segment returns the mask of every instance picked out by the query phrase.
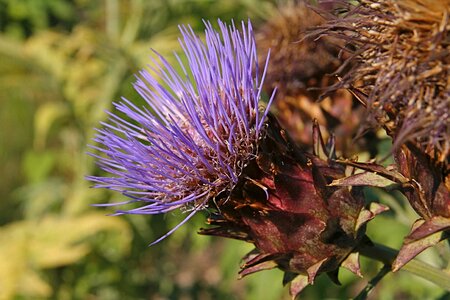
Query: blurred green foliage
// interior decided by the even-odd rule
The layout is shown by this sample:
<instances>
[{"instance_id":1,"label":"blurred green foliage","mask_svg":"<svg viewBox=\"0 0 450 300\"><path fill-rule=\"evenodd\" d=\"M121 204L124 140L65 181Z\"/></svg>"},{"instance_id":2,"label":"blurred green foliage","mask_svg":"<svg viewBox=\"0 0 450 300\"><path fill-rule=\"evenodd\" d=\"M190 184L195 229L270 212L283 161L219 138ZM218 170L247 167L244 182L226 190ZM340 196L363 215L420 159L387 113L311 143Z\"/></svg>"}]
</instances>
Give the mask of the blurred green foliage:
<instances>
[{"instance_id":1,"label":"blurred green foliage","mask_svg":"<svg viewBox=\"0 0 450 300\"><path fill-rule=\"evenodd\" d=\"M77 0L0 0L0 96L2 108L0 112L0 164L2 168L0 215L0 299L271 299L289 299L288 292L281 284L281 272L276 270L259 273L237 281L240 258L251 249L250 245L236 241L226 241L195 235L196 230L204 225L204 217L200 214L166 240L150 248L147 244L165 233L184 217L180 212L166 216L135 216L107 217L112 210L92 207L93 203L121 201L124 196L90 188L83 176L100 173L91 157L85 155L95 133L94 128L106 117L105 110L111 109L111 103L123 96L134 101L139 101L131 86L133 73L147 65L151 47L164 55L179 50L177 24L190 23L199 33L203 31L202 19L252 19L256 25L268 18L276 9L275 1L242 0L220 1L194 0L109 0L99 1ZM368 197L384 202L394 208L391 212L369 226L369 234L375 239L397 247L415 217L411 211L405 208L401 199L374 189L368 191ZM383 281L373 294L381 299L420 299L436 297L441 293L431 285L401 272ZM326 277L321 277L314 286L306 289L303 299L347 298L356 294L365 282L344 271L341 276L343 287L334 286ZM380 266L365 260L365 274L370 278ZM425 253L439 264L438 256L431 250Z\"/></svg>"}]
</instances>

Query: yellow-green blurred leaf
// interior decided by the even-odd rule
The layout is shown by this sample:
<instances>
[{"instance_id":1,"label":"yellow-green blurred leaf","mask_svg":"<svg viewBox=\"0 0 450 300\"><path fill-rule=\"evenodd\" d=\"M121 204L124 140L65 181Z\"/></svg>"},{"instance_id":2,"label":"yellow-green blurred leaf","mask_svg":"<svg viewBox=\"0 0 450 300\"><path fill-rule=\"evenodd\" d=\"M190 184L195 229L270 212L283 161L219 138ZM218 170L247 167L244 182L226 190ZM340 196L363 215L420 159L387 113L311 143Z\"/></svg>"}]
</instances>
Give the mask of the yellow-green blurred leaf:
<instances>
[{"instance_id":1,"label":"yellow-green blurred leaf","mask_svg":"<svg viewBox=\"0 0 450 300\"><path fill-rule=\"evenodd\" d=\"M68 112L67 106L62 103L58 102L47 102L39 107L35 115L35 145L39 150L45 146L47 136L52 125L59 119L66 116Z\"/></svg>"},{"instance_id":2,"label":"yellow-green blurred leaf","mask_svg":"<svg viewBox=\"0 0 450 300\"><path fill-rule=\"evenodd\" d=\"M30 182L38 182L46 178L49 174L54 163L54 154L50 152L38 152L31 151L27 152L23 161L23 168L25 175Z\"/></svg>"},{"instance_id":3,"label":"yellow-green blurred leaf","mask_svg":"<svg viewBox=\"0 0 450 300\"><path fill-rule=\"evenodd\" d=\"M49 285L41 279L39 269L59 267L75 263L81 259L91 250L92 244L87 238L97 235L101 232L113 232L117 255L121 256L127 252L130 241L130 233L127 223L119 218L110 218L98 213L90 213L83 216L70 218L62 216L48 215L39 221L33 220L16 222L0 228L0 277L0 299L10 299L15 295L25 295L31 297L44 297L49 295L51 291Z\"/></svg>"}]
</instances>

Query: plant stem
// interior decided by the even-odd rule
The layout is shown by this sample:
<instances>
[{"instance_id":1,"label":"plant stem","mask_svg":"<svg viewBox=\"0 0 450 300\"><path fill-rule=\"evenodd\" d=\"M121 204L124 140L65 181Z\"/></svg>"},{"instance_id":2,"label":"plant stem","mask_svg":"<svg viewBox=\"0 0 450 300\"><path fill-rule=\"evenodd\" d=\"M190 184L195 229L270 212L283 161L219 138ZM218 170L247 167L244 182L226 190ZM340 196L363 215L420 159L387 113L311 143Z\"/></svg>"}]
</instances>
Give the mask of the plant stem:
<instances>
[{"instance_id":1,"label":"plant stem","mask_svg":"<svg viewBox=\"0 0 450 300\"><path fill-rule=\"evenodd\" d=\"M419 260L413 259L401 268L406 271L432 282L450 292L450 274ZM360 253L365 256L379 261L385 264L390 266L392 264L398 253L398 251L380 244L376 244L372 246L365 246L360 249Z\"/></svg>"},{"instance_id":2,"label":"plant stem","mask_svg":"<svg viewBox=\"0 0 450 300\"><path fill-rule=\"evenodd\" d=\"M353 299L356 300L362 300L367 299L368 295L383 277L388 274L391 270L390 266L385 264L383 267L375 277L371 279L364 289Z\"/></svg>"}]
</instances>

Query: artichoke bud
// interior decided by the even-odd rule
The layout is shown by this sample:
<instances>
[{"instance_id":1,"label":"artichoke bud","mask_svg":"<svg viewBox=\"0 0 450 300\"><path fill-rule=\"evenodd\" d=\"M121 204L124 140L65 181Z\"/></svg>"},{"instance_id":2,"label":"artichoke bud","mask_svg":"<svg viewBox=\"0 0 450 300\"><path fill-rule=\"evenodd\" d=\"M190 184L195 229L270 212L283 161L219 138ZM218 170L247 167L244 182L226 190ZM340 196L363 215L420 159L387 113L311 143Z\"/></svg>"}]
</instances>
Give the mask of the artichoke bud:
<instances>
[{"instance_id":1,"label":"artichoke bud","mask_svg":"<svg viewBox=\"0 0 450 300\"><path fill-rule=\"evenodd\" d=\"M283 283L291 282L291 296L296 297L304 287L312 283L317 275L324 272L335 277L339 266L345 267L360 276L357 247L369 241L365 236L365 223L384 210L382 206L374 206L371 211L365 208L361 187L329 186L332 181L345 176L345 167L333 160L333 143L324 144L317 122L314 127L314 154L305 153L294 145L287 134L279 125L275 118L269 115L265 124L264 134L259 139L257 156L247 164L242 173L238 183L229 195L216 200L217 207L215 213L207 220L211 227L200 231L201 234L226 237L254 243L255 249L244 258L240 273L241 277L265 269L278 268L285 272Z\"/></svg>"}]
</instances>

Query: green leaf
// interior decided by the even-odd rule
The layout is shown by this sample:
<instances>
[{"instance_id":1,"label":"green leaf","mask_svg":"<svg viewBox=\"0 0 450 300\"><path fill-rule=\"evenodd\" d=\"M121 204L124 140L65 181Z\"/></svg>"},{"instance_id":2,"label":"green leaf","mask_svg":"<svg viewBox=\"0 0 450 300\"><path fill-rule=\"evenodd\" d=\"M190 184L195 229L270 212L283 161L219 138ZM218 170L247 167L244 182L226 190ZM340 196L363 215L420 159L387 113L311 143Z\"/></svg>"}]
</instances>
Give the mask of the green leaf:
<instances>
[{"instance_id":1,"label":"green leaf","mask_svg":"<svg viewBox=\"0 0 450 300\"><path fill-rule=\"evenodd\" d=\"M46 152L38 152L30 151L26 153L23 163L23 169L26 176L29 182L34 183L44 180L48 176L54 165L55 159L54 154L48 151Z\"/></svg>"},{"instance_id":2,"label":"green leaf","mask_svg":"<svg viewBox=\"0 0 450 300\"><path fill-rule=\"evenodd\" d=\"M69 217L49 215L38 221L34 220L16 222L0 228L0 257L5 258L0 260L0 286L2 287L0 295L2 299L9 299L16 295L21 295L29 297L48 297L51 293L51 288L40 276L40 270L47 268L54 268L72 264L83 258L92 249L92 243L88 238L97 235L101 232L111 232L116 239L113 243L121 256L127 253L131 238L128 226L122 219L106 217L102 214L96 213L91 213L78 217ZM26 289L21 288L26 285Z\"/></svg>"}]
</instances>

